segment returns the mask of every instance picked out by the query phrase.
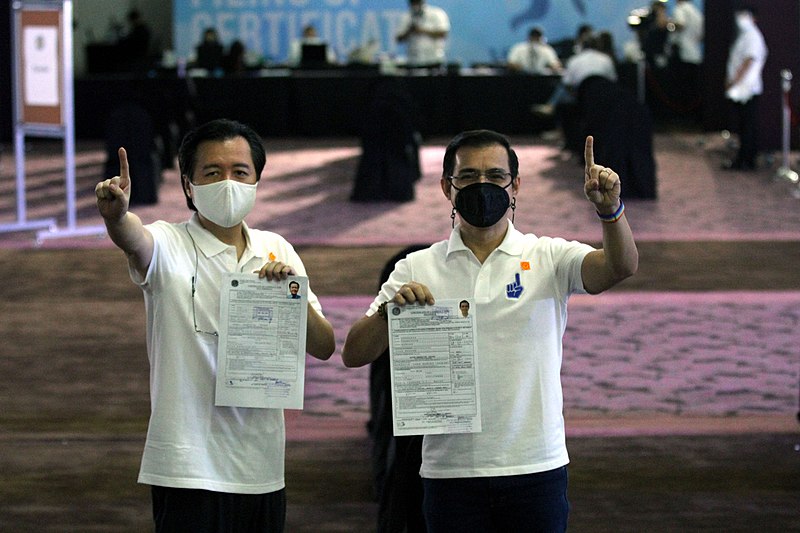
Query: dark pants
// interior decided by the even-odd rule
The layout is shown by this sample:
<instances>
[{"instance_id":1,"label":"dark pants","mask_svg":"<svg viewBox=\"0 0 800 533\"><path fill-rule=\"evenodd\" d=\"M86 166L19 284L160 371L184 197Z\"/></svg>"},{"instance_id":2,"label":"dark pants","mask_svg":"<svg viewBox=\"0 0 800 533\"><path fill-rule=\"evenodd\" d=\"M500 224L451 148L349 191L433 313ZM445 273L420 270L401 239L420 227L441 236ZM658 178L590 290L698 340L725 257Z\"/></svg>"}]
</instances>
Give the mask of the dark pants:
<instances>
[{"instance_id":1,"label":"dark pants","mask_svg":"<svg viewBox=\"0 0 800 533\"><path fill-rule=\"evenodd\" d=\"M677 61L674 69L676 81L677 94L676 99L678 103L680 112L686 114L698 122L702 122L702 98L700 80L701 68L699 64L689 63Z\"/></svg>"},{"instance_id":2,"label":"dark pants","mask_svg":"<svg viewBox=\"0 0 800 533\"><path fill-rule=\"evenodd\" d=\"M285 489L265 494L232 494L193 489L184 489L156 486L152 486L153 513L156 533L283 533L285 524L286 504Z\"/></svg>"},{"instance_id":3,"label":"dark pants","mask_svg":"<svg viewBox=\"0 0 800 533\"><path fill-rule=\"evenodd\" d=\"M472 478L424 479L424 513L429 533L476 533L524 531L529 532L562 532L566 530L569 507L567 496L567 467L563 467L550 471L526 475Z\"/></svg>"},{"instance_id":4,"label":"dark pants","mask_svg":"<svg viewBox=\"0 0 800 533\"><path fill-rule=\"evenodd\" d=\"M759 95L754 95L749 101L743 104L731 101L730 107L734 129L738 132L740 145L737 155L734 161L734 165L745 167L755 167L756 160L758 152L758 136L757 132L758 112L758 105Z\"/></svg>"},{"instance_id":5,"label":"dark pants","mask_svg":"<svg viewBox=\"0 0 800 533\"><path fill-rule=\"evenodd\" d=\"M423 494L422 481L419 474L423 436L419 435L393 437L394 449L391 463L387 469L385 482L379 495L378 522L377 533L425 533L426 529L422 509Z\"/></svg>"}]
</instances>

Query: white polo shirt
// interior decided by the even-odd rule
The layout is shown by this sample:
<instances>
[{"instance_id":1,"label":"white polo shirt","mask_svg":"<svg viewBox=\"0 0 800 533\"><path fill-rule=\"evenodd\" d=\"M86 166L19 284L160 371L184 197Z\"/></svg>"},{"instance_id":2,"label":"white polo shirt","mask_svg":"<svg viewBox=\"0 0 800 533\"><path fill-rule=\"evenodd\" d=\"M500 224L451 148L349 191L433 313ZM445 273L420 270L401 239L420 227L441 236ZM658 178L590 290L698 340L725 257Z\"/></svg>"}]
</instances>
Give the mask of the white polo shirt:
<instances>
[{"instance_id":1,"label":"white polo shirt","mask_svg":"<svg viewBox=\"0 0 800 533\"><path fill-rule=\"evenodd\" d=\"M198 329L207 332L218 332L220 276L224 272L253 272L273 258L292 266L299 275L306 275L302 261L288 242L274 233L245 228L248 245L241 259L237 261L236 248L220 241L201 226L195 214L188 222L173 224L160 221L146 226L153 235L155 245L152 261L144 279L131 269L131 279L143 289L147 318L147 347L150 364L151 415L139 477L139 483L170 487L201 489L220 492L258 494L276 491L284 487L284 460L285 430L282 410L222 407L214 406L217 359L217 336L195 332L192 311L192 277L196 275L196 290L194 304ZM309 301L317 311L322 312L317 298L309 289Z\"/></svg>"},{"instance_id":2,"label":"white polo shirt","mask_svg":"<svg viewBox=\"0 0 800 533\"><path fill-rule=\"evenodd\" d=\"M461 240L459 225L454 229L449 240L437 243L427 249L413 253L397 263L394 271L371 305L367 315L373 314L382 302L390 300L403 284L413 280L426 285L436 299L474 298L477 308L478 359L483 432L473 434L425 435L421 476L431 478L447 478L514 475L547 471L567 464L561 383L562 337L566 326L568 297L574 293L584 293L581 272L582 259L595 248L582 243L519 233L509 221L509 229L501 245L481 264ZM518 276L523 289L519 296L507 293L507 286L515 282Z\"/></svg>"},{"instance_id":3,"label":"white polo shirt","mask_svg":"<svg viewBox=\"0 0 800 533\"><path fill-rule=\"evenodd\" d=\"M617 79L616 67L611 57L604 53L593 49L585 49L568 59L562 77L562 81L566 86L577 89L584 80L591 76L600 75L616 83Z\"/></svg>"},{"instance_id":4,"label":"white polo shirt","mask_svg":"<svg viewBox=\"0 0 800 533\"><path fill-rule=\"evenodd\" d=\"M433 38L426 35L412 34L407 38L407 60L409 65L429 65L445 62L446 37L440 38ZM443 9L425 4L422 9L422 14L414 17L410 12L406 12L400 22L400 34L404 33L413 23L418 27L428 31L449 32L450 28L449 17Z\"/></svg>"},{"instance_id":5,"label":"white polo shirt","mask_svg":"<svg viewBox=\"0 0 800 533\"><path fill-rule=\"evenodd\" d=\"M507 63L517 66L525 72L532 74L547 75L554 74L553 65L560 64L560 61L556 52L550 45L540 42L525 41L515 44L510 50L507 57Z\"/></svg>"},{"instance_id":6,"label":"white polo shirt","mask_svg":"<svg viewBox=\"0 0 800 533\"><path fill-rule=\"evenodd\" d=\"M750 100L753 95L760 95L763 91L762 71L768 54L767 47L763 35L759 29L753 24L745 30L740 31L732 46L727 65L727 79L731 81L742 64L750 57L753 62L739 83L727 89L726 96L735 102L744 103Z\"/></svg>"}]
</instances>

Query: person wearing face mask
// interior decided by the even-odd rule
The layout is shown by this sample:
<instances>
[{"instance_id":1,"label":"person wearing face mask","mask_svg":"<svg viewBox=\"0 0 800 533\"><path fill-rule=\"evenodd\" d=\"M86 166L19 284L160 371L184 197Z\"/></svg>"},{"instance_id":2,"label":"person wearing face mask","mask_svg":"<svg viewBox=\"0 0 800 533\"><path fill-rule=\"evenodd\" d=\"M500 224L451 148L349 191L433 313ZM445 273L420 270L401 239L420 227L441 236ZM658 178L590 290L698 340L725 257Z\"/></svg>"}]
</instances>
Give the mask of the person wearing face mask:
<instances>
[{"instance_id":1,"label":"person wearing face mask","mask_svg":"<svg viewBox=\"0 0 800 533\"><path fill-rule=\"evenodd\" d=\"M400 30L396 37L397 41L407 45L407 62L409 66L420 67L431 67L440 66L445 63L445 55L446 41L450 28L449 17L443 9L426 4L425 0L409 0L409 11L405 14L400 24Z\"/></svg>"},{"instance_id":2,"label":"person wearing face mask","mask_svg":"<svg viewBox=\"0 0 800 533\"><path fill-rule=\"evenodd\" d=\"M230 120L215 120L188 132L179 149L181 181L188 207L195 212L188 221L177 223L158 221L146 225L128 209L131 189L136 186L124 148L119 149L120 175L96 184L96 204L113 242L127 254L130 277L143 291L147 316L147 343L150 366L151 414L138 482L151 485L155 531L284 531L285 518L284 459L285 433L283 410L215 406L215 395L221 275L228 272L255 272L268 284L295 275L307 275L303 263L291 245L278 234L251 228L243 221L255 204L257 186L267 158L259 136L249 127ZM333 329L323 315L317 296L308 289L306 351L316 358L327 360L335 348ZM121 333L113 323L111 333Z\"/></svg>"},{"instance_id":3,"label":"person wearing face mask","mask_svg":"<svg viewBox=\"0 0 800 533\"><path fill-rule=\"evenodd\" d=\"M341 353L347 367L366 365L380 356L389 344L386 303L401 305L433 305L437 299L463 299L475 302L470 314L475 321L482 424L481 433L424 435L421 472L424 489L424 514L428 532L483 531L565 531L569 507L567 499L567 461L560 370L567 301L573 293L601 293L638 271L638 253L620 196L621 178L611 169L595 163L593 137L585 138L584 194L596 212L603 230L603 247L598 250L584 243L522 233L513 226L513 215L523 181L519 174L519 161L507 138L491 130L461 132L449 143L444 156L441 188L455 224L449 238L400 260L363 317L351 326Z\"/></svg>"},{"instance_id":4,"label":"person wearing face mask","mask_svg":"<svg viewBox=\"0 0 800 533\"><path fill-rule=\"evenodd\" d=\"M739 146L737 155L732 161L724 163L722 167L725 170L750 171L755 169L758 152L758 102L763 90L762 72L768 52L763 35L757 26L755 10L751 7L743 7L734 12L738 33L729 53L725 86L725 94L730 104L732 126L739 131Z\"/></svg>"}]
</instances>

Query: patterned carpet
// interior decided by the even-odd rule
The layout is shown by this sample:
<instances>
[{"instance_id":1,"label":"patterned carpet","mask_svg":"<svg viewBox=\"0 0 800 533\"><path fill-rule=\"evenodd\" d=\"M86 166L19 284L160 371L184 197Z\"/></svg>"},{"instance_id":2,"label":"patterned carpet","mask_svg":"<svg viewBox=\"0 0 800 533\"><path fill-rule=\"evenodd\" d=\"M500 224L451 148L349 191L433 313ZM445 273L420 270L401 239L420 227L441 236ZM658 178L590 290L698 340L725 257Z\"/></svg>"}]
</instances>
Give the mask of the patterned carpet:
<instances>
[{"instance_id":1,"label":"patterned carpet","mask_svg":"<svg viewBox=\"0 0 800 533\"><path fill-rule=\"evenodd\" d=\"M797 530L798 460L798 395L800 303L800 203L791 187L766 166L756 173L723 173L716 170L729 148L717 135L658 134L659 200L629 200L627 211L643 257L639 275L606 294L572 299L565 345L563 384L571 453L575 531ZM14 232L0 233L0 290L2 353L0 360L0 466L7 474L0 484L0 531L140 531L149 527L148 492L134 482L149 407L141 293L128 280L123 257L105 237ZM421 154L424 172L412 203L351 204L348 198L359 150L355 140L267 140L268 164L251 224L280 233L296 244L337 336L337 352L351 323L367 309L383 263L403 245L445 239L450 229L449 209L437 185L444 139L427 140ZM337 353L329 363L308 359L305 410L287 412L288 435L289 531L369 531L374 521L365 426L368 417L367 369L344 369ZM521 230L597 242L600 224L581 195L581 166L562 157L553 142L518 138L523 184L515 221ZM28 220L53 217L61 230L66 228L61 147L52 141L35 141L28 150ZM104 155L98 143L80 143L77 161L77 226L98 227L92 190L102 174ZM187 214L174 169L165 171L158 205L135 208L143 220L182 220ZM5 147L0 158L0 224L15 221L12 151ZM612 341L598 342L596 331L611 329Z\"/></svg>"}]
</instances>

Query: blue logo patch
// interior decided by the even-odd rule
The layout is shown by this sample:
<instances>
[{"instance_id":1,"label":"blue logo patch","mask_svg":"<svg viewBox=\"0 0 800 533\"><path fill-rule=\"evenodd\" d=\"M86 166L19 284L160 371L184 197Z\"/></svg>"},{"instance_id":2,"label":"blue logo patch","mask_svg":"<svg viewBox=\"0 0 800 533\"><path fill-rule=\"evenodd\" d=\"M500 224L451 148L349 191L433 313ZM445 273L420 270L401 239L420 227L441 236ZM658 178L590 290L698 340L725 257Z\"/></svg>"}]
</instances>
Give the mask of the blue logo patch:
<instances>
[{"instance_id":1,"label":"blue logo patch","mask_svg":"<svg viewBox=\"0 0 800 533\"><path fill-rule=\"evenodd\" d=\"M518 299L523 292L524 288L521 284L520 278L520 274L516 273L515 277L515 281L511 283L506 285L506 290L507 298Z\"/></svg>"}]
</instances>

